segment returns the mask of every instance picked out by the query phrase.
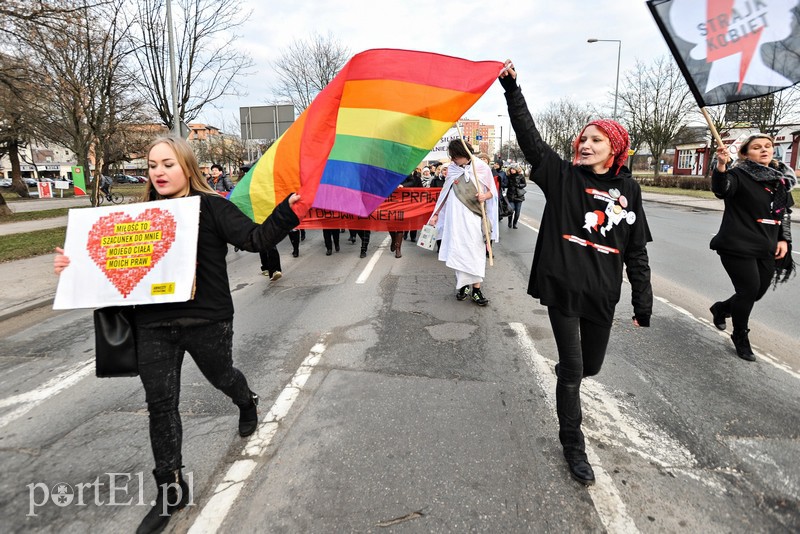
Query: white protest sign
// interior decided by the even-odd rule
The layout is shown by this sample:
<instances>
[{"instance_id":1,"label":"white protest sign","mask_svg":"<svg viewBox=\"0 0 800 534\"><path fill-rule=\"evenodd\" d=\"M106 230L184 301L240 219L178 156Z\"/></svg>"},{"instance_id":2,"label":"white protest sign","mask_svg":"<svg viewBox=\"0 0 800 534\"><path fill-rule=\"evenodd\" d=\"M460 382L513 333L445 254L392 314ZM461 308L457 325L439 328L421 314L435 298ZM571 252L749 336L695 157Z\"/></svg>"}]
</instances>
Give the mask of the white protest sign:
<instances>
[{"instance_id":1,"label":"white protest sign","mask_svg":"<svg viewBox=\"0 0 800 534\"><path fill-rule=\"evenodd\" d=\"M71 264L61 273L53 308L64 309L188 301L192 295L196 263L200 198L192 196L183 198L107 207L75 209L69 211L67 231L64 249Z\"/></svg>"}]
</instances>

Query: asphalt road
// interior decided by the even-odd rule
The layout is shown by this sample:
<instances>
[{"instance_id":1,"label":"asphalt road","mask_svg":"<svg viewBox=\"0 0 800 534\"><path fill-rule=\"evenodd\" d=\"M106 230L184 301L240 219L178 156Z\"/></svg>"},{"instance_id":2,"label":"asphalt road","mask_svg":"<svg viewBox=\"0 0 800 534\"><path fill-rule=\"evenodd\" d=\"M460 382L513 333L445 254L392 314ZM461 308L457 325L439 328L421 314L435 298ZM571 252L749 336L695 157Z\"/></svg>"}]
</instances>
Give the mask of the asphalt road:
<instances>
[{"instance_id":1,"label":"asphalt road","mask_svg":"<svg viewBox=\"0 0 800 534\"><path fill-rule=\"evenodd\" d=\"M237 410L205 381L188 357L182 379L185 471L191 474L195 505L179 513L169 525L173 532L779 532L800 531L800 396L798 368L789 357L761 355L755 364L736 358L729 340L708 324L703 309L727 287L698 278L717 260L707 249L699 266L688 252L677 254L666 243L687 243L674 229L684 220L691 235L693 214L646 205L656 242L651 247L658 299L651 329L633 328L626 285L603 372L584 383L585 430L599 483L588 491L569 478L558 444L554 400L556 352L545 310L524 293L538 225L535 194L529 194L519 231L501 227L502 239L485 283L486 308L455 300L454 277L432 254L406 242L402 260L389 254L387 234L374 233L369 257L358 259L358 247L343 239L340 252L326 258L320 232L309 232L298 258L291 258L289 242L280 244L285 277L273 284L260 275L258 255L231 252L229 269L236 308L234 358L260 396L264 422L256 436L246 441L236 435ZM61 312L39 312L0 336L0 508L6 532L131 532L154 495L143 393L137 379L94 379L90 311ZM673 228L675 240L660 240L663 228ZM698 248L709 231L696 229ZM768 306L756 306L757 319L762 320ZM69 505L55 502L71 494Z\"/></svg>"}]
</instances>

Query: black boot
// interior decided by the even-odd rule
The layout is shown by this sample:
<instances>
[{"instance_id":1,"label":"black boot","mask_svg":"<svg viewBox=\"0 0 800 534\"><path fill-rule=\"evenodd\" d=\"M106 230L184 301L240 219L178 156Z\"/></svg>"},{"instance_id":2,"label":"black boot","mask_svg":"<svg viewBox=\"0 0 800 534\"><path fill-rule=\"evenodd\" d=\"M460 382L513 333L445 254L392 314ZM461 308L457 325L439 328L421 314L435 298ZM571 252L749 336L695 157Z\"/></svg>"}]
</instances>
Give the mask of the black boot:
<instances>
[{"instance_id":1,"label":"black boot","mask_svg":"<svg viewBox=\"0 0 800 534\"><path fill-rule=\"evenodd\" d=\"M722 330L726 330L726 318L731 316L723 311L723 302L715 302L710 308L712 315L712 319L713 323L717 329Z\"/></svg>"},{"instance_id":2,"label":"black boot","mask_svg":"<svg viewBox=\"0 0 800 534\"><path fill-rule=\"evenodd\" d=\"M402 256L401 249L403 241L403 232L396 232L394 235L392 240L394 245L392 249L395 253L395 258L401 258Z\"/></svg>"},{"instance_id":3,"label":"black boot","mask_svg":"<svg viewBox=\"0 0 800 534\"><path fill-rule=\"evenodd\" d=\"M154 475L158 489L158 493L155 504L143 519L136 531L137 534L153 534L162 532L170 520L173 513L184 508L191 500L190 488L183 478L180 469L160 475L154 471Z\"/></svg>"},{"instance_id":4,"label":"black boot","mask_svg":"<svg viewBox=\"0 0 800 534\"><path fill-rule=\"evenodd\" d=\"M249 403L245 405L239 405L240 412L238 433L242 437L247 437L254 433L258 425L258 411L257 407L259 399L258 395L250 390L251 399Z\"/></svg>"},{"instance_id":5,"label":"black boot","mask_svg":"<svg viewBox=\"0 0 800 534\"><path fill-rule=\"evenodd\" d=\"M747 361L755 361L756 359L751 347L748 334L750 329L744 329L740 330L734 329L731 338L734 344L738 357Z\"/></svg>"},{"instance_id":6,"label":"black boot","mask_svg":"<svg viewBox=\"0 0 800 534\"><path fill-rule=\"evenodd\" d=\"M568 384L559 378L557 382L556 392L557 412L559 423L559 437L572 478L585 485L592 485L595 481L594 474L585 452L585 440L581 430L582 414L580 399L580 381L576 384Z\"/></svg>"}]
</instances>

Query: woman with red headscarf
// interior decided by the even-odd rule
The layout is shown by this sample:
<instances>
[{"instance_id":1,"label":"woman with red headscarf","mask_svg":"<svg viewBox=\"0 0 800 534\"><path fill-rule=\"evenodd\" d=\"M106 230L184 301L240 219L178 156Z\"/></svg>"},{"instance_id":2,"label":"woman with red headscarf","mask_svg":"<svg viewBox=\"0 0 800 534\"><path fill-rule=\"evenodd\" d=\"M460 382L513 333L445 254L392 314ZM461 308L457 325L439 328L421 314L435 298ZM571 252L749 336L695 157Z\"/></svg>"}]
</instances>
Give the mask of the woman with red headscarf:
<instances>
[{"instance_id":1,"label":"woman with red headscarf","mask_svg":"<svg viewBox=\"0 0 800 534\"><path fill-rule=\"evenodd\" d=\"M583 128L574 142L575 155L572 161L564 160L542 140L516 81L517 75L509 59L499 78L504 89L511 121L520 147L532 167L531 178L543 191L546 201L534 254L528 292L547 307L558 351L556 399L560 439L571 476L585 485L593 484L595 479L585 451L585 442L581 427L580 385L583 377L596 375L602 366L610 334L615 307L619 299L624 264L632 287L633 321L634 326L649 327L652 308L652 291L646 245L651 239L642 204L640 188L625 165L630 145L627 131L617 122L606 119L592 121Z\"/></svg>"}]
</instances>

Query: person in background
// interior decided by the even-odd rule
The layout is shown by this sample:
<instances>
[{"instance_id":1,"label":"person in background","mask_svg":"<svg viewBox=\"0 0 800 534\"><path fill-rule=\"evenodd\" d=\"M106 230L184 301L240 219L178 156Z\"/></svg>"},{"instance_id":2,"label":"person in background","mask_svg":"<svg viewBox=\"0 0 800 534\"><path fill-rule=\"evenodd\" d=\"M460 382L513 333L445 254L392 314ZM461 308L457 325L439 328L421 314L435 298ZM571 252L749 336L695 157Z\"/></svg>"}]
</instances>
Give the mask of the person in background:
<instances>
[{"instance_id":1,"label":"person in background","mask_svg":"<svg viewBox=\"0 0 800 534\"><path fill-rule=\"evenodd\" d=\"M593 121L585 125L574 141L574 160L563 160L541 137L516 80L517 74L511 61L507 60L499 78L505 93L510 119L519 145L532 168L532 179L541 188L546 200L536 243L527 293L546 305L558 352L556 399L560 441L571 477L584 485L594 484L595 476L587 457L583 432L580 387L584 377L596 375L602 367L621 290L624 264L630 282L634 314L632 325L646 327L650 325L653 297L646 245L651 239L642 203L640 188L625 165L630 144L627 131L615 121L606 119Z\"/></svg>"},{"instance_id":2,"label":"person in background","mask_svg":"<svg viewBox=\"0 0 800 534\"><path fill-rule=\"evenodd\" d=\"M527 180L519 167L513 164L509 169L507 181L508 185L506 192L506 198L513 213L508 218L508 228L518 229L518 222L521 214L522 204L525 198Z\"/></svg>"},{"instance_id":3,"label":"person in background","mask_svg":"<svg viewBox=\"0 0 800 534\"><path fill-rule=\"evenodd\" d=\"M276 281L282 277L282 272L279 252L276 246L274 246L265 251L261 251L259 252L261 263L262 275L268 277L272 282Z\"/></svg>"},{"instance_id":4,"label":"person in background","mask_svg":"<svg viewBox=\"0 0 800 534\"><path fill-rule=\"evenodd\" d=\"M328 256L332 255L333 248L336 252L340 251L339 237L340 233L340 229L323 229L323 237L326 249L326 255Z\"/></svg>"},{"instance_id":5,"label":"person in background","mask_svg":"<svg viewBox=\"0 0 800 534\"><path fill-rule=\"evenodd\" d=\"M716 251L734 287L735 293L726 300L714 303L710 309L715 327L725 331L727 317L732 318L733 330L731 336L737 355L744 360L752 361L756 359L749 341L749 318L755 303L763 297L772 281L784 283L795 270L791 254L791 207L794 203L790 192L797 180L793 171L781 162L774 160L774 139L767 134L759 133L748 136L739 149L740 160L729 170L726 166L730 158L727 145L717 149L717 163L712 174L712 190L717 197L724 200L724 210L720 228L710 242L710 248Z\"/></svg>"},{"instance_id":6,"label":"person in background","mask_svg":"<svg viewBox=\"0 0 800 534\"><path fill-rule=\"evenodd\" d=\"M432 178L430 182L430 187L442 187L446 179L446 175L447 169L445 166L441 165L436 167L436 173Z\"/></svg>"},{"instance_id":7,"label":"person in background","mask_svg":"<svg viewBox=\"0 0 800 534\"><path fill-rule=\"evenodd\" d=\"M508 186L508 180L506 172L502 169L502 163L496 160L493 166L493 172L498 177L500 184L499 194L504 195Z\"/></svg>"},{"instance_id":8,"label":"person in background","mask_svg":"<svg viewBox=\"0 0 800 534\"><path fill-rule=\"evenodd\" d=\"M111 201L112 198L110 192L110 188L112 184L112 180L109 176L101 175L99 188L103 193L108 201Z\"/></svg>"},{"instance_id":9,"label":"person in background","mask_svg":"<svg viewBox=\"0 0 800 534\"><path fill-rule=\"evenodd\" d=\"M424 172L424 168L422 173L415 172L410 175L401 183L399 187L423 187L422 177ZM414 230L406 231L402 232L402 237L401 241L409 238L416 243L418 229ZM401 258L400 249L400 245L397 245L395 252L396 252L396 258Z\"/></svg>"},{"instance_id":10,"label":"person in background","mask_svg":"<svg viewBox=\"0 0 800 534\"><path fill-rule=\"evenodd\" d=\"M208 180L208 185L214 190L220 192L227 192L233 190L233 184L224 172L222 166L218 164L214 164L211 166L210 177Z\"/></svg>"},{"instance_id":11,"label":"person in background","mask_svg":"<svg viewBox=\"0 0 800 534\"><path fill-rule=\"evenodd\" d=\"M448 152L452 161L447 170L447 178L428 223L437 227L437 237L442 240L438 258L456 272L456 299L462 301L471 296L471 301L480 306L486 306L489 301L484 296L481 288L485 273L487 240L498 240L497 192L491 170L481 159L473 158L461 139L455 139L448 144ZM485 225L486 220L489 226L487 235Z\"/></svg>"},{"instance_id":12,"label":"person in background","mask_svg":"<svg viewBox=\"0 0 800 534\"><path fill-rule=\"evenodd\" d=\"M430 181L432 177L430 169L427 166L422 169L421 178L421 187L430 187Z\"/></svg>"},{"instance_id":13,"label":"person in background","mask_svg":"<svg viewBox=\"0 0 800 534\"><path fill-rule=\"evenodd\" d=\"M288 195L260 225L253 222L233 204L215 193L203 178L191 147L183 138L161 137L153 141L147 151L150 181L145 186L143 201L175 199L191 196L200 196L200 212L194 296L186 302L137 305L134 309L139 376L144 387L149 419L149 436L155 462L154 475L158 489L157 498L137 529L138 534L161 532L170 520L172 514L188 505L190 490L182 475L182 424L179 410L181 371L185 352L189 353L206 379L230 398L239 409L238 434L243 437L253 434L258 426L258 396L250 390L246 378L232 363L233 316L234 311L227 271L226 257L229 243L251 252L269 250L301 221L293 208L300 197L295 194ZM54 259L54 272L59 275L70 266L70 259L60 247Z\"/></svg>"}]
</instances>

